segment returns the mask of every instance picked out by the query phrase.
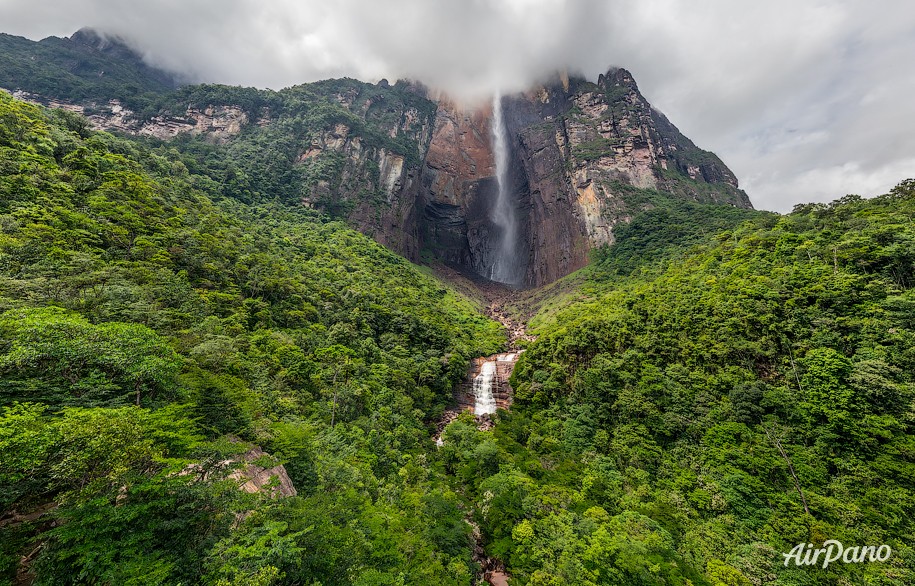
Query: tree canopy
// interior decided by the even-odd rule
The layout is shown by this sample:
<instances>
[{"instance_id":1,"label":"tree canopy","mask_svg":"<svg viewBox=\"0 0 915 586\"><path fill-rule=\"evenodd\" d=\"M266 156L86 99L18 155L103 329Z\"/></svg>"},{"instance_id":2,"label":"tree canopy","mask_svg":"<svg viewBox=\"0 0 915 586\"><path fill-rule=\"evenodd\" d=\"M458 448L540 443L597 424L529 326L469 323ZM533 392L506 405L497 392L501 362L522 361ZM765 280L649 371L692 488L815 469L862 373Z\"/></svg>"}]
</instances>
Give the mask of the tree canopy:
<instances>
[{"instance_id":1,"label":"tree canopy","mask_svg":"<svg viewBox=\"0 0 915 586\"><path fill-rule=\"evenodd\" d=\"M430 466L432 428L471 357L496 352L505 341L500 326L481 315L475 304L367 238L319 214L274 203L247 204L222 196L206 177L192 173L177 154L89 130L76 117L0 97L0 448L7 454L0 465L0 505L8 514L0 525L0 580L13 580L21 557L35 551L28 565L40 584L329 584L467 583L472 571L469 535L457 497L443 475ZM260 445L288 470L299 496L281 499L243 493L230 475L250 445Z\"/></svg>"}]
</instances>

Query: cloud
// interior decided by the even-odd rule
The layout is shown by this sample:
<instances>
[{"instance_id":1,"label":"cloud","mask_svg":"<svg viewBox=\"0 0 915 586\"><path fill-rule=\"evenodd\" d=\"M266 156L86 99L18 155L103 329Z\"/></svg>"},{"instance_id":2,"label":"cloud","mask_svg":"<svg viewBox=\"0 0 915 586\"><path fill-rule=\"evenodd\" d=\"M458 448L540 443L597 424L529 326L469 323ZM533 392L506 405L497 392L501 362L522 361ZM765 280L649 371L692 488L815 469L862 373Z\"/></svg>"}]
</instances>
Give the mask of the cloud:
<instances>
[{"instance_id":1,"label":"cloud","mask_svg":"<svg viewBox=\"0 0 915 586\"><path fill-rule=\"evenodd\" d=\"M899 0L854 1L773 0L763 3L737 3L727 0L417 0L275 0L267 4L253 0L150 0L140 3L105 0L69 0L50 11L34 2L0 0L0 19L4 31L36 38L52 34L66 35L87 24L128 38L154 63L200 80L275 88L330 77L350 76L366 80L412 78L467 99L522 89L558 69L578 70L593 78L613 65L632 70L645 96L699 145L717 152L738 175L757 207L785 211L800 201L827 200L852 192L873 196L914 173L915 135L907 130L915 112L915 4Z\"/></svg>"}]
</instances>

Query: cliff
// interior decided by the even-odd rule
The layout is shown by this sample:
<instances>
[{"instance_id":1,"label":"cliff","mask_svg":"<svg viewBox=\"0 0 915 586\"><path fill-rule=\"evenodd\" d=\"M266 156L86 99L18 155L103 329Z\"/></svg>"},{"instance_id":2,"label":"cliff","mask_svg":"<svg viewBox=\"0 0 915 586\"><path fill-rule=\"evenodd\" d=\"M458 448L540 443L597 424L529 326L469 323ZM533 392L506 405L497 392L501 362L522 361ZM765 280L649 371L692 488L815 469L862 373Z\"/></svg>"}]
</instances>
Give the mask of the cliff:
<instances>
[{"instance_id":1,"label":"cliff","mask_svg":"<svg viewBox=\"0 0 915 586\"><path fill-rule=\"evenodd\" d=\"M714 154L698 148L642 97L630 72L614 68L593 83L581 78L558 77L554 82L501 100L510 143L510 183L521 227L519 234L526 287L549 283L587 264L591 248L614 242L614 226L628 221L645 206L629 197L633 189L654 190L692 201L752 208L747 195L739 189L736 177ZM436 116L435 127L423 170L423 243L448 262L485 276L491 263L493 226L488 214L495 196L491 147L491 109L460 113L449 102L441 102Z\"/></svg>"},{"instance_id":2,"label":"cliff","mask_svg":"<svg viewBox=\"0 0 915 586\"><path fill-rule=\"evenodd\" d=\"M367 84L352 79L329 80L275 91L205 85L170 90L167 76L144 65L132 73L144 88L160 88L144 101L117 98L126 92L91 88L68 97L65 87L47 89L22 76L12 76L8 90L25 99L83 113L96 128L172 142L226 189L226 196L249 200L269 198L316 208L355 227L408 259L418 262L424 250L457 269L487 278L499 253L499 227L492 221L497 186L492 134L493 105L469 110L412 82ZM753 207L732 173L715 154L699 149L642 96L630 72L614 67L594 81L563 75L521 94L504 96L500 102L509 151L507 180L517 229L515 247L523 286L538 286L555 280L587 264L591 249L615 242L614 228L656 204L655 193L667 198L748 208ZM47 46L66 51L69 76L86 73L72 61L111 62L110 70L120 72L138 59L124 44L83 30L69 39L50 39L34 45L32 54ZM1 37L17 48L27 40Z\"/></svg>"},{"instance_id":3,"label":"cliff","mask_svg":"<svg viewBox=\"0 0 915 586\"><path fill-rule=\"evenodd\" d=\"M487 267L492 265L491 252L493 247L489 239L490 217L496 193L495 168L490 125L493 113L486 109L467 111L445 98L438 101L431 140L422 166L422 187L418 204L421 210L421 234L423 245L434 252L447 263L472 270L476 274L485 275Z\"/></svg>"}]
</instances>

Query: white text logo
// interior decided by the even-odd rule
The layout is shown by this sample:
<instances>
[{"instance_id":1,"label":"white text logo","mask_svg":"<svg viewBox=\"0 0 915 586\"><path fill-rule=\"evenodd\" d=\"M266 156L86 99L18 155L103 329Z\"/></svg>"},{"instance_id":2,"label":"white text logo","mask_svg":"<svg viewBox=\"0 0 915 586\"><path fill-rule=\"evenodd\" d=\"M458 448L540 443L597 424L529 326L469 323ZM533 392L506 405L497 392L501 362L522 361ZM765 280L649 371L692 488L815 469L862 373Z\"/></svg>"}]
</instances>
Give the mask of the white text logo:
<instances>
[{"instance_id":1,"label":"white text logo","mask_svg":"<svg viewBox=\"0 0 915 586\"><path fill-rule=\"evenodd\" d=\"M815 565L822 560L822 567L826 568L831 563L839 561L846 563L881 562L887 561L892 556L892 551L889 545L853 547L845 548L838 540L826 540L821 548L816 548L810 543L797 545L788 553L783 553L784 565L788 566L792 559L796 566L809 565Z\"/></svg>"}]
</instances>

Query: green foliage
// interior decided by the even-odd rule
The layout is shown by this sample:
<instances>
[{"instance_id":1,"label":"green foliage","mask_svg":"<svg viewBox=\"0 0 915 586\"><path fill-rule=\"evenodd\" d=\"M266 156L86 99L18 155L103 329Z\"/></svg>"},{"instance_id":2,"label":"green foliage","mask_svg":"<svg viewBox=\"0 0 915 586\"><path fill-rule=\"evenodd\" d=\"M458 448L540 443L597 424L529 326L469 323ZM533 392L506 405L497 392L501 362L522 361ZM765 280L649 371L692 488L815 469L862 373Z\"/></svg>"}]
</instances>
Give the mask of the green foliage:
<instances>
[{"instance_id":1,"label":"green foliage","mask_svg":"<svg viewBox=\"0 0 915 586\"><path fill-rule=\"evenodd\" d=\"M915 577L908 543L913 533L915 460L908 448L915 440L913 408L915 331L908 310L915 267L909 252L915 244L915 182L907 181L886 195L866 201L852 196L829 205L801 206L788 216L759 215L712 238L706 234L734 217L712 214L695 232L676 231L677 221L635 222L588 272L587 296L537 325L540 338L522 356L511 379L516 399L511 416L502 418L494 435L504 459L500 474L515 466L527 478L523 498L495 500L513 482L497 475L479 482L494 496L481 498L489 549L509 561L509 570L520 584L643 584L647 583L752 584L904 583ZM785 568L779 556L799 543L819 543L834 538L846 544L887 543L897 552L886 564L844 564L821 568ZM688 206L668 213L701 216L702 206Z\"/></svg>"},{"instance_id":2,"label":"green foliage","mask_svg":"<svg viewBox=\"0 0 915 586\"><path fill-rule=\"evenodd\" d=\"M42 544L32 564L39 584L231 584L468 583L471 575L470 551L461 503L440 471L429 466L431 423L440 415L472 356L495 353L505 342L500 326L479 314L475 305L362 235L313 212L272 203L247 204L225 195L186 155L89 131L77 121L0 95L0 448L14 453L0 462L0 503L14 521L0 525L0 571L4 580L15 574L18 560ZM246 495L231 476L250 441L274 455L253 464L285 464L300 496L273 501L265 494Z\"/></svg>"},{"instance_id":3,"label":"green foliage","mask_svg":"<svg viewBox=\"0 0 915 586\"><path fill-rule=\"evenodd\" d=\"M573 145L572 154L577 158L585 161L596 160L612 152L612 148L615 143L609 139L599 137L595 139L577 144Z\"/></svg>"},{"instance_id":4,"label":"green foliage","mask_svg":"<svg viewBox=\"0 0 915 586\"><path fill-rule=\"evenodd\" d=\"M104 41L94 31L83 29L69 38L49 37L39 42L0 33L0 87L12 90L21 89L47 97L75 101L91 100L103 103L111 99L118 99L137 110L157 95L172 90L177 83L171 75L145 65L141 56L117 40Z\"/></svg>"},{"instance_id":5,"label":"green foliage","mask_svg":"<svg viewBox=\"0 0 915 586\"><path fill-rule=\"evenodd\" d=\"M614 226L615 244L599 249L594 257L595 271L591 278L600 282L619 275L628 275L635 271L651 267L654 262L675 259L692 246L708 242L714 236L735 227L744 221L766 217L766 213L729 206L692 202L653 190L635 188L619 182L607 186L612 192L620 195L632 215L631 221Z\"/></svg>"},{"instance_id":6,"label":"green foliage","mask_svg":"<svg viewBox=\"0 0 915 586\"><path fill-rule=\"evenodd\" d=\"M432 115L409 88L338 80L274 92L204 85L146 103L146 113L180 113L188 104L235 103L251 117L269 114L277 124L251 129L224 145L185 136L174 143L134 142L88 131L83 120L0 97L0 453L0 579L11 580L27 554L38 584L392 584L469 584L474 578L472 520L488 553L505 563L515 584L670 584L695 585L905 583L915 580L911 545L915 507L915 319L915 182L905 182L885 196L868 201L853 196L779 216L670 200L658 192L613 186L637 214L583 276L586 282L558 313L544 315L512 378L516 404L485 433L465 414L445 428L440 450L429 437L470 357L495 353L505 342L498 325L480 316L474 305L378 245L322 214L282 203L317 197L324 210L343 216L360 203L337 198L343 192L374 194L378 168L355 168L335 151L298 160L315 138L343 124L368 147L415 157L417 136L385 133L410 108ZM799 568L781 566L781 551L831 538L847 544L889 544L895 553L888 563ZM253 442L270 452L252 465L284 465L299 494L285 499L240 491L242 458Z\"/></svg>"},{"instance_id":7,"label":"green foliage","mask_svg":"<svg viewBox=\"0 0 915 586\"><path fill-rule=\"evenodd\" d=\"M39 401L60 406L111 406L132 402L140 405L142 397L158 399L165 395L181 365L175 351L150 329L141 325L114 322L94 325L78 314L54 307L32 309L12 310L0 315L0 343L7 349L0 357L0 373L5 374L0 384L0 397L5 404L11 401Z\"/></svg>"},{"instance_id":8,"label":"green foliage","mask_svg":"<svg viewBox=\"0 0 915 586\"><path fill-rule=\"evenodd\" d=\"M0 416L0 449L5 455L0 467L0 481L9 488L34 478L45 460L54 441L42 419L46 409L43 405L18 403L4 409ZM5 495L3 504L7 505L21 495L14 492Z\"/></svg>"}]
</instances>

